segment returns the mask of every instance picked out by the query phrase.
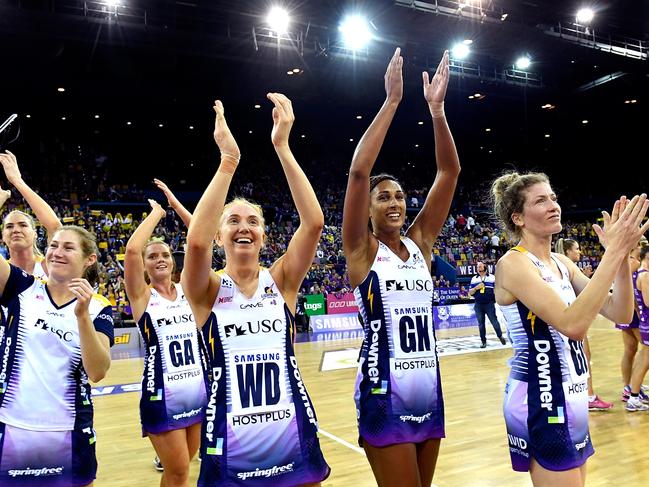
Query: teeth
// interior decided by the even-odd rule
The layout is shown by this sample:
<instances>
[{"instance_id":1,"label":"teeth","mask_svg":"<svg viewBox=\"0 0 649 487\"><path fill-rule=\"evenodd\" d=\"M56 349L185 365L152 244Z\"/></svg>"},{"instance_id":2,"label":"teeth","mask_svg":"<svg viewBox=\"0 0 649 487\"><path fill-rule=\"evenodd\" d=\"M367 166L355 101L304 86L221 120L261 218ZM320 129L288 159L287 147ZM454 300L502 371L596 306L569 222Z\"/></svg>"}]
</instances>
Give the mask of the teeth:
<instances>
[{"instance_id":1,"label":"teeth","mask_svg":"<svg viewBox=\"0 0 649 487\"><path fill-rule=\"evenodd\" d=\"M236 243L252 243L252 240L247 238L240 238L235 240Z\"/></svg>"}]
</instances>

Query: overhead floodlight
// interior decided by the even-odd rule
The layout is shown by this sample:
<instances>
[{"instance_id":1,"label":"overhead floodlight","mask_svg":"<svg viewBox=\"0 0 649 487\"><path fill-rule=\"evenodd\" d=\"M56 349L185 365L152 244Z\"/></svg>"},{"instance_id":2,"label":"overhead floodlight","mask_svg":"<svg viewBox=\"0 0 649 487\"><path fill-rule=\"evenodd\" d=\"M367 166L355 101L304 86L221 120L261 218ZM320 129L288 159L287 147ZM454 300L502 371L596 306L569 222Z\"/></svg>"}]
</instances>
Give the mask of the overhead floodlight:
<instances>
[{"instance_id":1,"label":"overhead floodlight","mask_svg":"<svg viewBox=\"0 0 649 487\"><path fill-rule=\"evenodd\" d=\"M469 45L465 42L461 42L456 44L455 44L451 50L451 54L453 58L458 60L465 59L469 55L470 51Z\"/></svg>"},{"instance_id":2,"label":"overhead floodlight","mask_svg":"<svg viewBox=\"0 0 649 487\"><path fill-rule=\"evenodd\" d=\"M286 33L290 22L290 18L289 14L287 10L283 8L278 6L273 6L266 17L266 21L272 30L278 33Z\"/></svg>"},{"instance_id":3,"label":"overhead floodlight","mask_svg":"<svg viewBox=\"0 0 649 487\"><path fill-rule=\"evenodd\" d=\"M594 11L590 8L583 8L578 11L576 15L576 19L579 24L587 24L591 22L593 20L594 16Z\"/></svg>"},{"instance_id":4,"label":"overhead floodlight","mask_svg":"<svg viewBox=\"0 0 649 487\"><path fill-rule=\"evenodd\" d=\"M527 56L522 56L517 59L515 64L516 68L520 70L524 70L528 68L531 64L531 59Z\"/></svg>"},{"instance_id":5,"label":"overhead floodlight","mask_svg":"<svg viewBox=\"0 0 649 487\"><path fill-rule=\"evenodd\" d=\"M107 5L110 7L119 7L120 5L120 0L105 0L106 5Z\"/></svg>"},{"instance_id":6,"label":"overhead floodlight","mask_svg":"<svg viewBox=\"0 0 649 487\"><path fill-rule=\"evenodd\" d=\"M350 15L342 21L339 27L339 31L341 32L343 41L347 48L353 50L359 50L366 46L373 38L373 37L368 20L364 17L360 15Z\"/></svg>"}]
</instances>

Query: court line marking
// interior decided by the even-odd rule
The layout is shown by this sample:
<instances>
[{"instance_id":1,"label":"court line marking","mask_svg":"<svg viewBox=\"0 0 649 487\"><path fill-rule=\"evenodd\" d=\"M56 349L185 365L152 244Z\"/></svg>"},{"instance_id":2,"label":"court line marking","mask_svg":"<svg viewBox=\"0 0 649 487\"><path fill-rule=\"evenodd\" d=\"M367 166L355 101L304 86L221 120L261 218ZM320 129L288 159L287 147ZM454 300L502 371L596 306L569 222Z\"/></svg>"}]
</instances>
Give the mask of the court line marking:
<instances>
[{"instance_id":1,"label":"court line marking","mask_svg":"<svg viewBox=\"0 0 649 487\"><path fill-rule=\"evenodd\" d=\"M318 432L331 439L350 449L355 451L365 456L365 451L361 448L354 445L320 428L319 427Z\"/></svg>"}]
</instances>

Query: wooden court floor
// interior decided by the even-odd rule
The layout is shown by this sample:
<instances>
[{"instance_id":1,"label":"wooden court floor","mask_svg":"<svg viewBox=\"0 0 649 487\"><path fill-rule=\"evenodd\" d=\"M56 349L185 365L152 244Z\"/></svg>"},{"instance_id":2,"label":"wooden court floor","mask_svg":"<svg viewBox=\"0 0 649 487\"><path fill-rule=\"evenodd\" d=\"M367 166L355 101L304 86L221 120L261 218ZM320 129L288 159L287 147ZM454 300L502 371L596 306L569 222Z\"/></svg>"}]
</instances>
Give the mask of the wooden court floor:
<instances>
[{"instance_id":1,"label":"wooden court floor","mask_svg":"<svg viewBox=\"0 0 649 487\"><path fill-rule=\"evenodd\" d=\"M506 361L511 355L511 348L477 353L449 356L440 358L446 411L446 438L442 443L434 484L440 487L461 486L492 487L513 486L532 486L528 475L511 471L502 410L502 396L508 373ZM620 484L649 486L649 412L626 413L620 398L622 385L619 372L622 344L621 333L601 318L593 326L589 334L593 353L593 373L596 392L605 399L616 404L611 411L590 413L590 429L596 453L588 462L587 486L606 487ZM375 486L370 468L363 454L356 446L357 433L353 395L355 368L320 372L323 351L360 346L360 340L345 341L296 344L296 351L301 371L317 412L321 431L321 446L333 473L324 486ZM160 474L152 468L154 452L148 440L141 438L138 411L139 392L100 397L95 398L95 426L97 431L99 471L95 487L116 487L155 486L159 484ZM114 360L108 376L101 385L139 382L142 370L142 359ZM189 484L195 486L199 463L194 459Z\"/></svg>"}]
</instances>

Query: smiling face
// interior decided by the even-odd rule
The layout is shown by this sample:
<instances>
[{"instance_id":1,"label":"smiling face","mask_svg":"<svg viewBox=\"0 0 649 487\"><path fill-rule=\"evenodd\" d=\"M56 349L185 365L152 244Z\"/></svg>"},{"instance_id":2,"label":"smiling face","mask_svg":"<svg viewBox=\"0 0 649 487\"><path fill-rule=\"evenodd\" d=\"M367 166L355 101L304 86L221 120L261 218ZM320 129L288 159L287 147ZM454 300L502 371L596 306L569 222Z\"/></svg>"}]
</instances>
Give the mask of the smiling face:
<instances>
[{"instance_id":1,"label":"smiling face","mask_svg":"<svg viewBox=\"0 0 649 487\"><path fill-rule=\"evenodd\" d=\"M392 231L399 231L405 222L406 210L406 196L398 182L392 180L386 179L377 184L370 193L370 219L375 233L382 232L388 233Z\"/></svg>"},{"instance_id":2,"label":"smiling face","mask_svg":"<svg viewBox=\"0 0 649 487\"><path fill-rule=\"evenodd\" d=\"M561 208L557 202L557 198L548 182L540 182L530 186L524 191L525 199L522 213L512 213L512 219L515 225L519 228L523 235L526 233L543 237L555 234L560 232L562 228L561 219Z\"/></svg>"},{"instance_id":3,"label":"smiling face","mask_svg":"<svg viewBox=\"0 0 649 487\"><path fill-rule=\"evenodd\" d=\"M12 211L5 219L2 232L2 237L5 244L12 250L17 251L29 248L33 248L36 234L33 223L29 216L19 211Z\"/></svg>"},{"instance_id":4,"label":"smiling face","mask_svg":"<svg viewBox=\"0 0 649 487\"><path fill-rule=\"evenodd\" d=\"M224 247L227 260L231 256L255 256L258 258L266 237L264 228L263 217L260 213L259 209L249 203L241 201L235 201L233 204L225 206L217 238L218 245Z\"/></svg>"},{"instance_id":5,"label":"smiling face","mask_svg":"<svg viewBox=\"0 0 649 487\"><path fill-rule=\"evenodd\" d=\"M145 249L144 256L144 266L146 274L152 282L160 282L170 279L174 268L174 261L170 249L167 244L160 242L156 242L152 243L149 243Z\"/></svg>"},{"instance_id":6,"label":"smiling face","mask_svg":"<svg viewBox=\"0 0 649 487\"><path fill-rule=\"evenodd\" d=\"M85 269L96 261L96 254L92 254L85 256L83 251L80 237L76 232L69 230L59 230L53 237L49 245L45 256L47 264L49 276L53 279L58 280L69 280L73 278L78 278L83 276Z\"/></svg>"}]
</instances>

